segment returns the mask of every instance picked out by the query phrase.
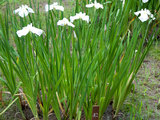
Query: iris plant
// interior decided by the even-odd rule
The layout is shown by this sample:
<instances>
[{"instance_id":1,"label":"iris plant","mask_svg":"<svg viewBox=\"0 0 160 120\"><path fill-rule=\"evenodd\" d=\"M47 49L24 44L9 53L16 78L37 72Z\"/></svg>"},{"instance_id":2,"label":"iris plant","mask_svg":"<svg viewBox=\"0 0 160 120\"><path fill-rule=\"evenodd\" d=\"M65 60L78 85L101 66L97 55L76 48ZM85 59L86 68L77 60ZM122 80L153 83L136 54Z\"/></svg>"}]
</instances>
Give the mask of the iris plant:
<instances>
[{"instance_id":1,"label":"iris plant","mask_svg":"<svg viewBox=\"0 0 160 120\"><path fill-rule=\"evenodd\" d=\"M0 115L3 113L16 101L20 108L21 99L25 100L30 108L36 120L39 119L39 114L43 114L43 119L48 120L49 115L53 112L58 120L65 119L73 119L80 120L82 115L82 110L84 112L86 120L92 119L92 112L94 105L99 106L99 118L102 118L104 112L109 104L113 101L112 105L116 115L128 94L130 93L133 87L132 83L135 77L137 72L157 34L157 32L153 32L153 34L148 36L149 29L154 21L149 21L144 24L135 19L135 14L143 22L150 19L148 18L155 19L153 15L150 11L146 9L135 12L137 1L126 0L122 10L120 2L114 1L104 4L100 4L95 0L94 3L86 4L86 1L82 1L76 0L76 6L73 13L76 16L70 16L70 22L61 11L61 13L47 12L51 10L57 10L64 11L64 7L57 3L50 4L50 1L45 7L45 20L40 19L42 13L37 12L28 18L18 20L8 7L4 20L0 13L0 66L3 77L0 77L0 81L6 85L12 96L11 102L8 106ZM33 9L28 7L27 5L23 5L13 13L18 13L21 17L25 17L30 13L34 13ZM95 12L91 9L87 9L87 8L95 7L97 9L103 9L103 10ZM88 23L76 22L73 24L74 20L82 19ZM30 32L39 36L45 33L45 36L41 37L37 37L34 35L26 35ZM148 37L148 42L146 46L142 45L147 37ZM66 26L64 25L71 26L66 28L56 26ZM32 26L32 22L34 26L39 26L41 29ZM20 109L22 116L24 112ZM17 29L22 26L21 30ZM86 11L84 13L78 11ZM80 3L82 6L78 7Z\"/></svg>"}]
</instances>

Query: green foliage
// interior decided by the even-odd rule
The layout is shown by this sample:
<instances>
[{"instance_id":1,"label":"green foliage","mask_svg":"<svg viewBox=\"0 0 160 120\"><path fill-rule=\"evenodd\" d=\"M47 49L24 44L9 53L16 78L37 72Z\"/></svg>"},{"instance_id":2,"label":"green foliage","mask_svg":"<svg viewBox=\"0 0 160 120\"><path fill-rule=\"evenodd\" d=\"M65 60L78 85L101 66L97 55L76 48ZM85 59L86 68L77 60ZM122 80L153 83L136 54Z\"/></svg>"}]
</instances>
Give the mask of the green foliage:
<instances>
[{"instance_id":1,"label":"green foliage","mask_svg":"<svg viewBox=\"0 0 160 120\"><path fill-rule=\"evenodd\" d=\"M90 16L90 23L88 24L83 21L74 21L75 28L67 27L68 26L61 27L57 26L57 22L65 16L62 12L54 11L50 11L44 14L46 20L42 21L39 5L35 4L34 5L35 14L31 14L23 19L13 14L12 9L8 7L5 16L5 22L2 17L4 16L0 15L0 35L1 33L0 42L0 57L1 55L0 67L3 73L4 79L0 79L7 87L13 97L18 91L18 83L21 82L21 90L19 91L27 102L34 115L38 120L37 105L38 103L43 114L43 119L48 120L48 114L53 110L58 120L61 119L60 111L61 111L65 119L79 119L83 109L85 113L86 119L91 119L92 115L92 109L93 105L100 105L100 119L111 101L113 101L113 107L117 114L120 107L131 90L133 81L137 72L157 34L155 27L153 27L153 34L149 36L148 35L149 30L155 22L155 21L150 20L143 23L136 18L135 17L134 13L137 7L137 2L126 1L125 5L123 7L121 1L119 0L112 1L104 4L104 10L92 8L89 9L84 6L89 2L76 0L76 5L73 14L81 11L86 12L86 14ZM31 22L35 26L44 30L46 33L39 37L31 33L23 37L19 38L15 32ZM143 45L145 41L146 37L148 37L148 44L144 47ZM77 36L78 37L74 37L74 30ZM31 1L29 1L31 7L32 6ZM139 52L135 52L136 49Z\"/></svg>"}]
</instances>

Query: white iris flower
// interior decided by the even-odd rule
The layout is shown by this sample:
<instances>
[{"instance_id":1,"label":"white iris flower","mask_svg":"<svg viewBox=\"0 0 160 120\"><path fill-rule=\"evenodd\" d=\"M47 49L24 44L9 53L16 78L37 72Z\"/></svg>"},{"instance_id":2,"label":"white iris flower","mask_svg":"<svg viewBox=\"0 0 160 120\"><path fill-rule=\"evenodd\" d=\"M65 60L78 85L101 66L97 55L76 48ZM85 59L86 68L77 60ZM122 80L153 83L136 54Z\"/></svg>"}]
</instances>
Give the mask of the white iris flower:
<instances>
[{"instance_id":1,"label":"white iris flower","mask_svg":"<svg viewBox=\"0 0 160 120\"><path fill-rule=\"evenodd\" d=\"M34 13L33 9L28 7L27 5L23 5L18 8L19 9L14 10L14 13L17 14L18 12L19 16L23 17L28 15L30 13Z\"/></svg>"},{"instance_id":2,"label":"white iris flower","mask_svg":"<svg viewBox=\"0 0 160 120\"><path fill-rule=\"evenodd\" d=\"M149 17L153 19L154 20L155 20L155 16L154 18L153 14L151 14L151 12L149 10L145 9L144 10L142 9L139 11L133 13L137 16L140 14L140 16L138 18L143 22L147 21L149 18Z\"/></svg>"},{"instance_id":3,"label":"white iris flower","mask_svg":"<svg viewBox=\"0 0 160 120\"><path fill-rule=\"evenodd\" d=\"M58 21L57 24L59 26L63 26L67 25L73 27L74 27L76 26L71 23L71 21L70 23L68 19L64 18L63 19Z\"/></svg>"},{"instance_id":4,"label":"white iris flower","mask_svg":"<svg viewBox=\"0 0 160 120\"><path fill-rule=\"evenodd\" d=\"M39 37L43 32L43 30L37 28L32 26L32 23L30 24L25 27L24 26L22 30L19 30L16 32L19 38L20 37L27 35L30 31L31 32L38 35Z\"/></svg>"},{"instance_id":5,"label":"white iris flower","mask_svg":"<svg viewBox=\"0 0 160 120\"><path fill-rule=\"evenodd\" d=\"M64 7L57 4L59 3L56 2L50 5L46 4L48 5L45 5L45 11L48 12L50 10L54 9L62 11L64 11Z\"/></svg>"},{"instance_id":6,"label":"white iris flower","mask_svg":"<svg viewBox=\"0 0 160 120\"><path fill-rule=\"evenodd\" d=\"M150 0L142 0L143 3L146 3Z\"/></svg>"},{"instance_id":7,"label":"white iris flower","mask_svg":"<svg viewBox=\"0 0 160 120\"><path fill-rule=\"evenodd\" d=\"M102 9L103 9L103 5L99 3L98 4L96 0L94 1L96 2L89 4L87 4L86 7L88 8L95 7L97 9L101 8Z\"/></svg>"},{"instance_id":8,"label":"white iris flower","mask_svg":"<svg viewBox=\"0 0 160 120\"><path fill-rule=\"evenodd\" d=\"M73 24L74 20L81 19L87 22L88 24L89 22L89 16L85 14L87 13L85 13L79 12L81 13L76 13L76 15L74 16L70 16L70 20Z\"/></svg>"}]
</instances>

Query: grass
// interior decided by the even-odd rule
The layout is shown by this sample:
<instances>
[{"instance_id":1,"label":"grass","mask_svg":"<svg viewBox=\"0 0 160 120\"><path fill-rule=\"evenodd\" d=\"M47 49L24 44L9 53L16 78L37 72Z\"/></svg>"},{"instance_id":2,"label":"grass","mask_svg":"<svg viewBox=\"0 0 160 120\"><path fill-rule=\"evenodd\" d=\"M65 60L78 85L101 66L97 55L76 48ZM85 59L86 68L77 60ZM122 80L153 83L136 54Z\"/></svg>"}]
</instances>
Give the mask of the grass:
<instances>
[{"instance_id":1,"label":"grass","mask_svg":"<svg viewBox=\"0 0 160 120\"><path fill-rule=\"evenodd\" d=\"M150 53L152 57L156 58L154 59L160 60L160 48L159 50L160 46L157 41L154 46L155 47L151 47Z\"/></svg>"},{"instance_id":2,"label":"grass","mask_svg":"<svg viewBox=\"0 0 160 120\"><path fill-rule=\"evenodd\" d=\"M158 54L157 53L157 46L159 46L159 44L155 45L153 45L145 59L138 73L134 82L135 88L135 90L129 95L124 103L123 108L122 106L121 110L124 115L124 118L134 118L140 120L140 119L151 120L159 120L160 118L160 111L158 108L157 110L158 102L159 98L160 100L159 92L160 94L160 58L159 60L160 55ZM132 117L133 116L135 117Z\"/></svg>"}]
</instances>

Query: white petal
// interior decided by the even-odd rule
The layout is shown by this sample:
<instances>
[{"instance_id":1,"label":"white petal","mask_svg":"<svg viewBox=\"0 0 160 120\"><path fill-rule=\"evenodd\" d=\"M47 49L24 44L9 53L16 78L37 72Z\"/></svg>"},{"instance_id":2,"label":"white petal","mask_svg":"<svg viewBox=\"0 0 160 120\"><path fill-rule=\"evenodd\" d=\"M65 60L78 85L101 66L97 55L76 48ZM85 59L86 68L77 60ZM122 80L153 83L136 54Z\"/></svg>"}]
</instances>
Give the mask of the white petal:
<instances>
[{"instance_id":1,"label":"white petal","mask_svg":"<svg viewBox=\"0 0 160 120\"><path fill-rule=\"evenodd\" d=\"M154 21L155 19L155 18L152 13L150 16Z\"/></svg>"},{"instance_id":2,"label":"white petal","mask_svg":"<svg viewBox=\"0 0 160 120\"><path fill-rule=\"evenodd\" d=\"M69 19L64 18L63 19L58 21L57 24L58 26L62 26L67 25L73 27L75 27L72 23L67 20Z\"/></svg>"},{"instance_id":3,"label":"white petal","mask_svg":"<svg viewBox=\"0 0 160 120\"><path fill-rule=\"evenodd\" d=\"M148 20L149 18L147 14L140 14L142 15L138 18L143 22L144 22Z\"/></svg>"},{"instance_id":4,"label":"white petal","mask_svg":"<svg viewBox=\"0 0 160 120\"><path fill-rule=\"evenodd\" d=\"M75 19L75 16L70 16L70 21L73 23Z\"/></svg>"},{"instance_id":5,"label":"white petal","mask_svg":"<svg viewBox=\"0 0 160 120\"><path fill-rule=\"evenodd\" d=\"M103 5L99 3L96 3L95 6L96 9L100 9L99 8L103 9Z\"/></svg>"},{"instance_id":6,"label":"white petal","mask_svg":"<svg viewBox=\"0 0 160 120\"><path fill-rule=\"evenodd\" d=\"M88 22L89 24L89 16L85 14L87 13L85 13L79 12L81 13L76 13L76 15L75 16L71 16L70 19L71 22L74 22L74 20L81 19Z\"/></svg>"},{"instance_id":7,"label":"white petal","mask_svg":"<svg viewBox=\"0 0 160 120\"><path fill-rule=\"evenodd\" d=\"M53 10L54 9L54 5L53 4L49 6L49 10Z\"/></svg>"},{"instance_id":8,"label":"white petal","mask_svg":"<svg viewBox=\"0 0 160 120\"><path fill-rule=\"evenodd\" d=\"M49 5L47 3L45 6L45 11L48 12L49 10Z\"/></svg>"},{"instance_id":9,"label":"white petal","mask_svg":"<svg viewBox=\"0 0 160 120\"><path fill-rule=\"evenodd\" d=\"M149 15L151 15L151 12L147 9L146 8L142 11L148 14Z\"/></svg>"},{"instance_id":10,"label":"white petal","mask_svg":"<svg viewBox=\"0 0 160 120\"><path fill-rule=\"evenodd\" d=\"M34 13L33 9L28 7L27 9L29 13Z\"/></svg>"},{"instance_id":11,"label":"white petal","mask_svg":"<svg viewBox=\"0 0 160 120\"><path fill-rule=\"evenodd\" d=\"M45 11L48 12L50 10L54 9L54 5L47 5L49 4L45 5Z\"/></svg>"},{"instance_id":12,"label":"white petal","mask_svg":"<svg viewBox=\"0 0 160 120\"><path fill-rule=\"evenodd\" d=\"M16 14L17 13L22 9L20 8L17 9L13 11L15 12L12 13Z\"/></svg>"},{"instance_id":13,"label":"white petal","mask_svg":"<svg viewBox=\"0 0 160 120\"><path fill-rule=\"evenodd\" d=\"M147 3L149 1L147 0L142 0L143 3Z\"/></svg>"},{"instance_id":14,"label":"white petal","mask_svg":"<svg viewBox=\"0 0 160 120\"><path fill-rule=\"evenodd\" d=\"M35 27L32 27L30 30L31 32L38 35L39 37L43 32L44 31Z\"/></svg>"},{"instance_id":15,"label":"white petal","mask_svg":"<svg viewBox=\"0 0 160 120\"><path fill-rule=\"evenodd\" d=\"M141 12L142 11L138 11L133 13L136 15L137 17Z\"/></svg>"},{"instance_id":16,"label":"white petal","mask_svg":"<svg viewBox=\"0 0 160 120\"><path fill-rule=\"evenodd\" d=\"M151 19L155 20L157 18L154 17Z\"/></svg>"},{"instance_id":17,"label":"white petal","mask_svg":"<svg viewBox=\"0 0 160 120\"><path fill-rule=\"evenodd\" d=\"M81 18L88 23L89 23L89 16L84 16L86 17Z\"/></svg>"},{"instance_id":18,"label":"white petal","mask_svg":"<svg viewBox=\"0 0 160 120\"><path fill-rule=\"evenodd\" d=\"M23 10L19 11L18 15L19 13L19 16L23 17L28 15L28 11L26 10L21 11Z\"/></svg>"},{"instance_id":19,"label":"white petal","mask_svg":"<svg viewBox=\"0 0 160 120\"><path fill-rule=\"evenodd\" d=\"M75 25L74 25L70 22L69 21L68 26L75 27Z\"/></svg>"},{"instance_id":20,"label":"white petal","mask_svg":"<svg viewBox=\"0 0 160 120\"><path fill-rule=\"evenodd\" d=\"M50 10L54 9L62 11L64 11L64 7L57 4L59 3L56 2L50 5L45 5L45 10L46 12Z\"/></svg>"},{"instance_id":21,"label":"white petal","mask_svg":"<svg viewBox=\"0 0 160 120\"><path fill-rule=\"evenodd\" d=\"M64 7L62 6L56 5L58 6L53 7L57 10L64 11Z\"/></svg>"},{"instance_id":22,"label":"white petal","mask_svg":"<svg viewBox=\"0 0 160 120\"><path fill-rule=\"evenodd\" d=\"M139 52L137 51L139 50L135 50L135 53Z\"/></svg>"},{"instance_id":23,"label":"white petal","mask_svg":"<svg viewBox=\"0 0 160 120\"><path fill-rule=\"evenodd\" d=\"M80 16L76 15L77 16L73 16L71 22L73 21L81 18Z\"/></svg>"},{"instance_id":24,"label":"white petal","mask_svg":"<svg viewBox=\"0 0 160 120\"><path fill-rule=\"evenodd\" d=\"M59 20L57 23L58 26L64 26L65 25L63 20Z\"/></svg>"},{"instance_id":25,"label":"white petal","mask_svg":"<svg viewBox=\"0 0 160 120\"><path fill-rule=\"evenodd\" d=\"M21 30L19 30L15 33L17 33L18 37L20 37L24 36L28 34L29 30L27 27L25 27Z\"/></svg>"},{"instance_id":26,"label":"white petal","mask_svg":"<svg viewBox=\"0 0 160 120\"><path fill-rule=\"evenodd\" d=\"M32 23L31 23L27 25L27 28L32 28Z\"/></svg>"},{"instance_id":27,"label":"white petal","mask_svg":"<svg viewBox=\"0 0 160 120\"><path fill-rule=\"evenodd\" d=\"M125 2L125 0L120 0L123 1L122 5L124 8Z\"/></svg>"},{"instance_id":28,"label":"white petal","mask_svg":"<svg viewBox=\"0 0 160 120\"><path fill-rule=\"evenodd\" d=\"M93 7L94 5L92 2L91 4L87 4L86 7L89 8Z\"/></svg>"}]
</instances>

